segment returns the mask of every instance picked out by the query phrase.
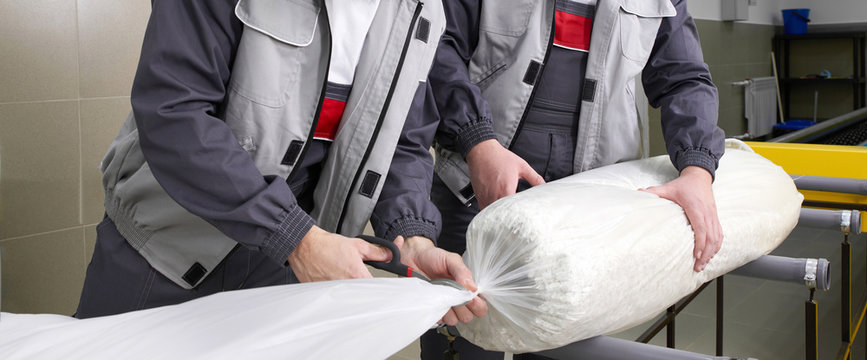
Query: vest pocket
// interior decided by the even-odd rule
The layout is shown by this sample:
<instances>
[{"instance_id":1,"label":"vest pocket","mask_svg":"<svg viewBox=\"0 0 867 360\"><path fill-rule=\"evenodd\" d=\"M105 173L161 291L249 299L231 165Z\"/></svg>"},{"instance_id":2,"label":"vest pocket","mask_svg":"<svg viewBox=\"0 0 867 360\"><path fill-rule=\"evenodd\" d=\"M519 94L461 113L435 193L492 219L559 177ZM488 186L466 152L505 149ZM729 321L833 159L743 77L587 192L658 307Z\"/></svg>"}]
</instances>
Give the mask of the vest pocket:
<instances>
[{"instance_id":1,"label":"vest pocket","mask_svg":"<svg viewBox=\"0 0 867 360\"><path fill-rule=\"evenodd\" d=\"M534 9L535 1L531 0L515 0L511 1L501 0L489 1L482 3L481 17L479 27L480 30L497 34L518 37L524 34L527 30L530 18ZM486 9L486 7L494 7L497 9Z\"/></svg>"},{"instance_id":2,"label":"vest pocket","mask_svg":"<svg viewBox=\"0 0 867 360\"><path fill-rule=\"evenodd\" d=\"M626 0L621 4L619 16L621 51L625 58L643 63L647 60L654 45L656 36L663 17L676 16L676 11L668 0L660 1L649 1L645 0L633 1Z\"/></svg>"},{"instance_id":3,"label":"vest pocket","mask_svg":"<svg viewBox=\"0 0 867 360\"><path fill-rule=\"evenodd\" d=\"M489 84L495 80L500 73L506 69L506 63L498 63L487 70L472 78L471 81L475 84L483 91Z\"/></svg>"},{"instance_id":4,"label":"vest pocket","mask_svg":"<svg viewBox=\"0 0 867 360\"><path fill-rule=\"evenodd\" d=\"M236 15L245 26L232 70L232 75L229 86L230 90L255 103L270 107L280 107L286 104L290 84L298 78L301 65L299 59L306 58L303 53L312 50L307 48L317 34L319 7L309 0L278 1L270 0L245 1L241 0L236 7Z\"/></svg>"}]
</instances>

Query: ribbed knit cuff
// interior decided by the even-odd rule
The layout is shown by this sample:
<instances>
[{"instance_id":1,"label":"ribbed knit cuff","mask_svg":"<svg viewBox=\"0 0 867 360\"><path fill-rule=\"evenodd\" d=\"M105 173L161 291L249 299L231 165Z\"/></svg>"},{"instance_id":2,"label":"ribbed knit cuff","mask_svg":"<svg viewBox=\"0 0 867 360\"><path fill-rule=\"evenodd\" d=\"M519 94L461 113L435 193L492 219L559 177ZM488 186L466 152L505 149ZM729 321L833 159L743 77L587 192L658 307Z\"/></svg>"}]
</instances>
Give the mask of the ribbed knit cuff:
<instances>
[{"instance_id":1,"label":"ribbed knit cuff","mask_svg":"<svg viewBox=\"0 0 867 360\"><path fill-rule=\"evenodd\" d=\"M436 245L436 239L438 235L438 230L436 224L424 219L412 217L406 217L397 220L391 225L385 235L385 239L392 241L398 236L402 236L405 238L413 236L423 236L432 240Z\"/></svg>"},{"instance_id":2,"label":"ribbed knit cuff","mask_svg":"<svg viewBox=\"0 0 867 360\"><path fill-rule=\"evenodd\" d=\"M676 154L674 164L679 172L689 166L698 166L705 169L711 174L713 179L715 179L715 171L718 166L718 160L711 154L709 150L702 148L693 148L691 149L683 149Z\"/></svg>"},{"instance_id":3,"label":"ribbed knit cuff","mask_svg":"<svg viewBox=\"0 0 867 360\"><path fill-rule=\"evenodd\" d=\"M456 150L465 158L466 158L468 152L477 144L483 141L491 139L496 139L496 135L493 129L493 125L490 119L486 118L482 118L475 121L472 121L460 130L455 143Z\"/></svg>"},{"instance_id":4,"label":"ribbed knit cuff","mask_svg":"<svg viewBox=\"0 0 867 360\"><path fill-rule=\"evenodd\" d=\"M286 264L288 257L300 243L302 239L306 234L314 225L313 219L297 205L295 205L284 213L276 230L267 238L263 241L262 251L267 256L282 264Z\"/></svg>"}]
</instances>

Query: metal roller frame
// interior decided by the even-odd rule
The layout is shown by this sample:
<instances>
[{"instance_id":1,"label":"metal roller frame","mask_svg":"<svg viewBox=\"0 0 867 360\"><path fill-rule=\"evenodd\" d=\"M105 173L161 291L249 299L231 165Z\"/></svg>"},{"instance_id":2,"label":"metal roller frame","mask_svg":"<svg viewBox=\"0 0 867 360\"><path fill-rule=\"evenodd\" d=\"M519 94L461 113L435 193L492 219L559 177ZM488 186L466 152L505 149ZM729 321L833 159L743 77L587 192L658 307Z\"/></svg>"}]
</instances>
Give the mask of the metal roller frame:
<instances>
[{"instance_id":1,"label":"metal roller frame","mask_svg":"<svg viewBox=\"0 0 867 360\"><path fill-rule=\"evenodd\" d=\"M768 140L768 142L781 143L806 143L817 139L823 136L833 133L836 129L846 127L857 123L867 117L867 107L865 107L816 124L803 129Z\"/></svg>"},{"instance_id":2,"label":"metal roller frame","mask_svg":"<svg viewBox=\"0 0 867 360\"><path fill-rule=\"evenodd\" d=\"M867 195L867 179L857 179L819 176L799 175L790 175L795 183L797 188L801 190L806 190L825 191L863 195ZM863 166L863 164L853 164L853 166Z\"/></svg>"},{"instance_id":3,"label":"metal roller frame","mask_svg":"<svg viewBox=\"0 0 867 360\"><path fill-rule=\"evenodd\" d=\"M838 230L845 234L860 234L862 225L861 222L861 215L860 211L854 210L830 210L820 209L802 208L801 210L798 224L804 226L829 230Z\"/></svg>"},{"instance_id":4,"label":"metal roller frame","mask_svg":"<svg viewBox=\"0 0 867 360\"><path fill-rule=\"evenodd\" d=\"M596 337L577 342L555 349L538 352L538 354L555 359L560 359L616 360L636 359L653 360L732 360L736 358L706 355L626 340L603 336Z\"/></svg>"},{"instance_id":5,"label":"metal roller frame","mask_svg":"<svg viewBox=\"0 0 867 360\"><path fill-rule=\"evenodd\" d=\"M741 267L730 272L729 274L739 275L771 280L789 282L804 285L809 289L829 290L830 286L830 264L828 260L824 259L800 258L794 258L770 255L765 255Z\"/></svg>"},{"instance_id":6,"label":"metal roller frame","mask_svg":"<svg viewBox=\"0 0 867 360\"><path fill-rule=\"evenodd\" d=\"M604 336L595 337L575 342L558 348L536 352L537 354L554 359L573 360L587 359L594 360L630 360L634 359L653 360L734 360L734 358L712 356L637 342ZM460 333L455 326L443 326L436 329L438 332L448 337L459 337Z\"/></svg>"}]
</instances>

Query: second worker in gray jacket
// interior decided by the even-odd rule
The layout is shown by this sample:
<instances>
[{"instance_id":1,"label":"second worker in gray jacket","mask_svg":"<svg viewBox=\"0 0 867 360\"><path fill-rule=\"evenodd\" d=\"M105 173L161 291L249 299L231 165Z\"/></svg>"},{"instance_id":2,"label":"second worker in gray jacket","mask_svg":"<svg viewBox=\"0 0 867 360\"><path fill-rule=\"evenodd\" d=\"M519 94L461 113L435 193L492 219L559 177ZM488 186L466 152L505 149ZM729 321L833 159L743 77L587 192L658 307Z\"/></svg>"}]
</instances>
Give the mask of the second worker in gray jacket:
<instances>
[{"instance_id":1,"label":"second worker in gray jacket","mask_svg":"<svg viewBox=\"0 0 867 360\"><path fill-rule=\"evenodd\" d=\"M718 161L723 153L723 131L717 127L718 96L703 58L695 26L683 0L444 0L447 23L429 78L441 119L436 138L437 161L431 197L443 215L443 231L437 245L460 254L465 250L465 233L470 220L484 207L500 198L530 187L597 167L648 156L648 122L637 113L635 81L640 77L651 106L661 107L663 133L671 160L681 177L661 186L644 189L682 205L695 233L694 270L700 272L721 246L722 237L711 186ZM485 352L460 338L449 345L445 337L429 331L421 340L423 359L441 358L445 350L460 352L462 358L502 358L502 354Z\"/></svg>"}]
</instances>

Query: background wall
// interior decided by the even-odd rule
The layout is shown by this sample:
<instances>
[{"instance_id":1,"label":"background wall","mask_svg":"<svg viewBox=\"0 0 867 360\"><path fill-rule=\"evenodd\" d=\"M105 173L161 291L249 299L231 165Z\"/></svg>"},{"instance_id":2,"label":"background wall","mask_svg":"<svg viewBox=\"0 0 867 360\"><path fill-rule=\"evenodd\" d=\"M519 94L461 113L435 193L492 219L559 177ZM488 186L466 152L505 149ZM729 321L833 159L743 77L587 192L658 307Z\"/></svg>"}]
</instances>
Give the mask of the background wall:
<instances>
[{"instance_id":1,"label":"background wall","mask_svg":"<svg viewBox=\"0 0 867 360\"><path fill-rule=\"evenodd\" d=\"M75 310L95 238L95 226L103 216L101 178L97 166L129 110L129 93L150 6L150 0L113 1L109 0L30 0L0 2L0 98L0 245L2 255L2 310L10 312L45 312L71 315Z\"/></svg>"},{"instance_id":2,"label":"background wall","mask_svg":"<svg viewBox=\"0 0 867 360\"><path fill-rule=\"evenodd\" d=\"M749 20L744 22L748 23L782 25L781 9L794 8L811 8L811 25L851 23L858 23L867 21L867 2L860 0L839 0L827 1L805 0L753 0L756 5L749 6ZM690 12L696 19L713 20L721 20L721 8L723 0L703 0L688 2Z\"/></svg>"}]
</instances>

